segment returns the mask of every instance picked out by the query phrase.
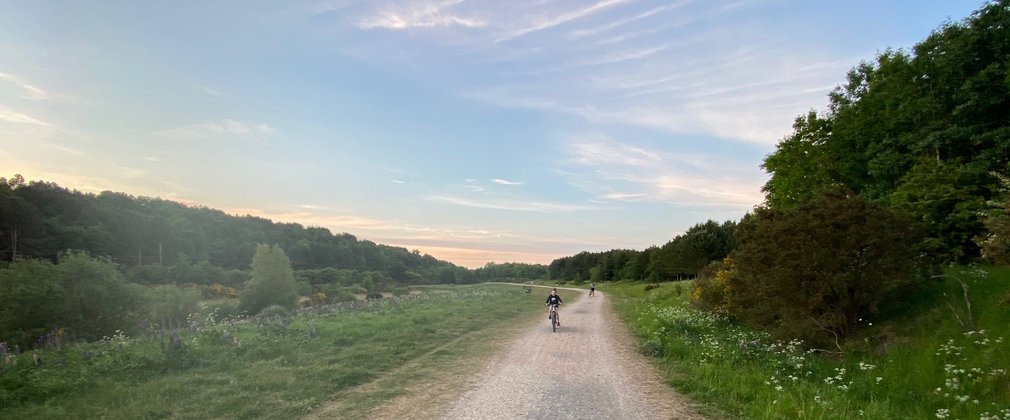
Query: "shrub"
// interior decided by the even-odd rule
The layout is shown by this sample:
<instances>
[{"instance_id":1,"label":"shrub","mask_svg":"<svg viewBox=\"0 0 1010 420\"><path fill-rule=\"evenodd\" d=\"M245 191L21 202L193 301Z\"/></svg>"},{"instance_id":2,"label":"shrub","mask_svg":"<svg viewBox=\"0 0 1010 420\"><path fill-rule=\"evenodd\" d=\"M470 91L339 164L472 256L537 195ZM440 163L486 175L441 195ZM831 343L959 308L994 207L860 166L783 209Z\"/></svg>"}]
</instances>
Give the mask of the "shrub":
<instances>
[{"instance_id":1,"label":"shrub","mask_svg":"<svg viewBox=\"0 0 1010 420\"><path fill-rule=\"evenodd\" d=\"M181 287L173 285L160 285L147 290L146 294L148 314L152 319L165 323L173 320L178 325L181 320L187 319L190 314L197 312L200 298L200 293L196 288Z\"/></svg>"},{"instance_id":2,"label":"shrub","mask_svg":"<svg viewBox=\"0 0 1010 420\"><path fill-rule=\"evenodd\" d=\"M739 245L732 255L736 273L726 277L729 311L753 326L771 330L781 337L796 337L820 340L845 336L855 328L859 320L877 312L882 303L902 298L902 293L922 280L917 271L917 246L923 238L922 231L910 220L898 214L867 202L857 196L840 192L829 192L796 207L785 210L762 208L741 222L738 233Z\"/></svg>"},{"instance_id":3,"label":"shrub","mask_svg":"<svg viewBox=\"0 0 1010 420\"><path fill-rule=\"evenodd\" d=\"M983 222L988 232L973 239L980 246L982 257L996 264L1006 266L1010 265L1010 178L999 174L991 174L999 180L1001 188L999 197L987 203L988 208L983 213Z\"/></svg>"},{"instance_id":4,"label":"shrub","mask_svg":"<svg viewBox=\"0 0 1010 420\"><path fill-rule=\"evenodd\" d=\"M257 316L262 318L279 317L287 317L288 309L279 305L272 305L263 309Z\"/></svg>"},{"instance_id":5,"label":"shrub","mask_svg":"<svg viewBox=\"0 0 1010 420\"><path fill-rule=\"evenodd\" d=\"M714 261L699 272L699 277L695 280L690 299L692 305L702 310L718 313L724 315L730 315L729 296L730 290L729 286L731 278L736 275L736 269L732 257L727 257L721 261Z\"/></svg>"},{"instance_id":6,"label":"shrub","mask_svg":"<svg viewBox=\"0 0 1010 420\"><path fill-rule=\"evenodd\" d=\"M138 313L142 303L142 286L126 282L116 264L107 259L93 257L84 252L70 251L60 256L56 264L43 260L16 260L6 268L0 269L0 330L11 344L18 343L26 347L38 337L51 331L55 326L65 328L70 337L93 340L112 333L118 329L129 330L135 327Z\"/></svg>"}]
</instances>

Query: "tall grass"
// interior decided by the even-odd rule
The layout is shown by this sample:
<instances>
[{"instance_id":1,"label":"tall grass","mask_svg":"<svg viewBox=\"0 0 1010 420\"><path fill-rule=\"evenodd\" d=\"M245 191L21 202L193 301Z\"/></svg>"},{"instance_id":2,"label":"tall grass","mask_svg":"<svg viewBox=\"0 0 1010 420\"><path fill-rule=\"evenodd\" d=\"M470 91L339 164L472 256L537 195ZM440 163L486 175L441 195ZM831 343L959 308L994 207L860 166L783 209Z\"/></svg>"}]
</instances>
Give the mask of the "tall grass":
<instances>
[{"instance_id":1,"label":"tall grass","mask_svg":"<svg viewBox=\"0 0 1010 420\"><path fill-rule=\"evenodd\" d=\"M465 343L471 335L481 332L486 335L521 318L540 314L539 298L534 299L515 286L451 287L427 291L419 296L380 300L367 304L309 311L297 316L284 316L242 321L208 318L193 323L191 328L180 332L180 346L158 336L126 337L120 334L95 343L80 343L39 353L44 363L36 365L27 353L15 357L16 363L0 365L0 418L138 418L161 417L202 418L288 418L309 414L339 398L343 406L360 415L403 390L381 395L348 392L356 387L374 381L410 363L428 357L440 364L452 361L431 356L437 353L473 349Z\"/></svg>"},{"instance_id":2,"label":"tall grass","mask_svg":"<svg viewBox=\"0 0 1010 420\"><path fill-rule=\"evenodd\" d=\"M689 284L668 284L646 291L643 285L626 283L607 288L616 296L618 311L638 335L641 351L657 358L666 371L671 384L684 393L713 407L716 415L754 419L839 419L862 418L887 419L1010 419L1010 379L1007 374L1010 357L1010 270L959 266L921 292L911 303L888 308L888 321L866 320L860 334L842 343L841 348L809 349L800 341L771 341L767 335L734 325L726 319L688 307Z\"/></svg>"}]
</instances>

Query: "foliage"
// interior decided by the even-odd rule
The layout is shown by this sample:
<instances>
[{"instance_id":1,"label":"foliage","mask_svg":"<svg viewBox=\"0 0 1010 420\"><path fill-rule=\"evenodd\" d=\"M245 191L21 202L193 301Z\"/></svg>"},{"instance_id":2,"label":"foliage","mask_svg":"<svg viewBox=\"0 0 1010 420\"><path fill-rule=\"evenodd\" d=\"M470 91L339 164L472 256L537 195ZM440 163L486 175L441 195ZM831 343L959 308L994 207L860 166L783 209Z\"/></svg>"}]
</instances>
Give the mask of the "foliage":
<instances>
[{"instance_id":1,"label":"foliage","mask_svg":"<svg viewBox=\"0 0 1010 420\"><path fill-rule=\"evenodd\" d=\"M288 312L288 308L278 305L271 305L259 311L257 316L260 318L283 317L287 316Z\"/></svg>"},{"instance_id":2,"label":"foliage","mask_svg":"<svg viewBox=\"0 0 1010 420\"><path fill-rule=\"evenodd\" d=\"M908 51L885 50L872 61L859 64L848 73L847 80L830 94L827 113L812 112L797 118L792 135L786 136L762 165L772 175L764 188L768 207L786 209L813 198L824 191L844 187L871 201L889 204L928 224L929 251L942 261L967 262L979 256L979 248L971 239L985 234L977 215L986 199L991 199L998 184L984 174L1005 169L1010 161L1010 77L1006 60L1010 53L1010 0L991 1L963 22L947 23Z\"/></svg>"},{"instance_id":3,"label":"foliage","mask_svg":"<svg viewBox=\"0 0 1010 420\"><path fill-rule=\"evenodd\" d=\"M773 339L767 333L743 327L718 314L694 309L670 287L660 287L644 293L640 283L610 285L610 294L621 317L633 328L641 352L656 357L674 388L710 408L712 418L780 419L785 418L831 419L870 418L953 418L1010 419L1010 377L1004 362L1010 355L1010 313L998 303L1010 288L1010 271L973 267L953 267L940 282L931 282L911 308L890 321L871 317L863 320L864 331L841 343L840 353L827 353L810 350L809 344L794 338ZM943 301L930 296L961 295L962 287L957 278L967 284L978 326L964 330Z\"/></svg>"},{"instance_id":4,"label":"foliage","mask_svg":"<svg viewBox=\"0 0 1010 420\"><path fill-rule=\"evenodd\" d=\"M10 261L14 258L15 247L9 238L16 233L16 252L18 256L56 260L59 253L67 249L78 249L116 262L125 267L129 281L145 284L221 284L231 287L240 287L248 277L248 273L235 272L247 268L259 242L277 244L289 254L293 268L300 270L317 270L326 268L381 272L396 283L437 283L436 275L446 269L454 274L453 283L470 282L469 270L404 248L381 245L346 234L334 234L322 228L275 222L251 216L232 216L218 210L200 207L189 207L172 201L105 191L97 195L68 190L54 183L39 181L26 182L19 174L0 183L0 231L6 240L0 242L0 259Z\"/></svg>"},{"instance_id":5,"label":"foliage","mask_svg":"<svg viewBox=\"0 0 1010 420\"><path fill-rule=\"evenodd\" d=\"M521 281L547 279L548 273L547 267L541 264L513 263L497 263L489 262L482 267L478 268L473 271L473 277L479 281Z\"/></svg>"},{"instance_id":6,"label":"foliage","mask_svg":"<svg viewBox=\"0 0 1010 420\"><path fill-rule=\"evenodd\" d=\"M190 314L195 313L199 310L200 293L197 289L172 285L160 285L146 290L146 308L152 320L166 324L170 320L174 320L175 325L188 318Z\"/></svg>"},{"instance_id":7,"label":"foliage","mask_svg":"<svg viewBox=\"0 0 1010 420\"><path fill-rule=\"evenodd\" d=\"M690 303L701 310L715 313L724 316L730 315L730 297L732 293L730 285L737 273L732 257L727 257L721 261L714 261L701 272L693 284Z\"/></svg>"},{"instance_id":8,"label":"foliage","mask_svg":"<svg viewBox=\"0 0 1010 420\"><path fill-rule=\"evenodd\" d=\"M666 281L694 277L698 272L712 261L721 259L728 255L736 243L735 235L736 223L731 221L720 223L711 220L691 227L685 233L678 235L661 247L651 247L643 251L618 249L599 253L582 252L574 256L556 259L547 267L550 279L578 282L591 281L598 282L624 279L645 280L653 282Z\"/></svg>"},{"instance_id":9,"label":"foliage","mask_svg":"<svg viewBox=\"0 0 1010 420\"><path fill-rule=\"evenodd\" d=\"M211 316L214 318L240 318L246 314L240 308L240 304L238 299L220 299L209 301L205 301L201 303L198 312L198 316L205 318Z\"/></svg>"},{"instance_id":10,"label":"foliage","mask_svg":"<svg viewBox=\"0 0 1010 420\"><path fill-rule=\"evenodd\" d=\"M720 260L728 255L735 245L736 222L726 222L722 224L710 220L703 224L698 224L690 228L683 234L676 237L653 254L649 266L649 272L654 273L662 279L677 279L690 278L696 276L700 270L714 261Z\"/></svg>"},{"instance_id":11,"label":"foliage","mask_svg":"<svg viewBox=\"0 0 1010 420\"><path fill-rule=\"evenodd\" d=\"M903 294L922 280L916 262L917 251L915 247L921 239L921 233L912 221L884 208L843 192L829 192L789 210L761 209L741 222L738 232L739 244L733 255L734 275L726 276L729 313L756 327L769 329L778 336L821 340L844 336L852 332L861 319L874 315L882 304L897 302Z\"/></svg>"},{"instance_id":12,"label":"foliage","mask_svg":"<svg viewBox=\"0 0 1010 420\"><path fill-rule=\"evenodd\" d=\"M941 261L951 261L966 262L979 254L978 246L972 241L976 233L984 229L979 217L985 205L984 196L988 194L989 177L972 167L955 163L939 162L933 159L920 159L905 175L890 197L891 208L916 216L926 228L926 251Z\"/></svg>"},{"instance_id":13,"label":"foliage","mask_svg":"<svg viewBox=\"0 0 1010 420\"><path fill-rule=\"evenodd\" d=\"M286 308L292 308L296 305L298 298L294 276L289 260L282 249L276 246L260 245L257 249L252 261L252 277L240 294L241 310L251 314L256 314L265 308L272 305L279 305Z\"/></svg>"},{"instance_id":14,"label":"foliage","mask_svg":"<svg viewBox=\"0 0 1010 420\"><path fill-rule=\"evenodd\" d=\"M1005 266L1010 265L1010 178L993 173L999 179L1001 187L1001 193L998 198L987 203L987 207L983 214L983 220L987 232L983 235L978 236L974 239L981 249L982 257L994 263Z\"/></svg>"},{"instance_id":15,"label":"foliage","mask_svg":"<svg viewBox=\"0 0 1010 420\"><path fill-rule=\"evenodd\" d=\"M72 338L97 339L118 329L130 329L139 307L141 295L139 288L126 282L114 264L107 260L93 257L83 252L69 252L60 256L58 263L38 260L17 260L5 268L0 269L0 329L12 345L16 343L26 346L50 331L62 329Z\"/></svg>"}]
</instances>

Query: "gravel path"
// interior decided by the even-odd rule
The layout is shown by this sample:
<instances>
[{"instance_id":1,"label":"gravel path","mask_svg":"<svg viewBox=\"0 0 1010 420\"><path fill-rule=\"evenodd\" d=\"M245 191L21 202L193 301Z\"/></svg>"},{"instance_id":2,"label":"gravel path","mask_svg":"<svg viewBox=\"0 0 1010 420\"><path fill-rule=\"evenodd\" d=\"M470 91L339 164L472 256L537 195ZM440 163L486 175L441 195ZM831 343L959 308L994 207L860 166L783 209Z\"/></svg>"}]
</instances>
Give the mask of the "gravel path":
<instances>
[{"instance_id":1,"label":"gravel path","mask_svg":"<svg viewBox=\"0 0 1010 420\"><path fill-rule=\"evenodd\" d=\"M477 373L472 387L461 395L439 418L462 419L545 419L550 418L573 419L702 419L697 413L666 385L658 374L633 348L632 338L609 308L605 295L599 292L591 298L585 290L559 288L559 294L568 302L560 307L561 326L555 334L544 314L543 319L514 341L481 372ZM538 293L547 289L534 289Z\"/></svg>"}]
</instances>

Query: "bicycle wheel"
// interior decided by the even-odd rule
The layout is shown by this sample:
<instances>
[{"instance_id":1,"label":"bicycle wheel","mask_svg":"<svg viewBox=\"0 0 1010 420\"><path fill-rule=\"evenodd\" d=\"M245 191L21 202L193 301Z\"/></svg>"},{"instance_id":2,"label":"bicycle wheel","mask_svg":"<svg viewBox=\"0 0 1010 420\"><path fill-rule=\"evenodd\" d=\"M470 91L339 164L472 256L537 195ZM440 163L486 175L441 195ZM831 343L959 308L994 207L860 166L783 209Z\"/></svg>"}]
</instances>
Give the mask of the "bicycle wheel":
<instances>
[{"instance_id":1,"label":"bicycle wheel","mask_svg":"<svg viewBox=\"0 0 1010 420\"><path fill-rule=\"evenodd\" d=\"M557 326L558 324L557 319L557 315L556 311L552 311L551 315L552 331L556 333Z\"/></svg>"}]
</instances>

